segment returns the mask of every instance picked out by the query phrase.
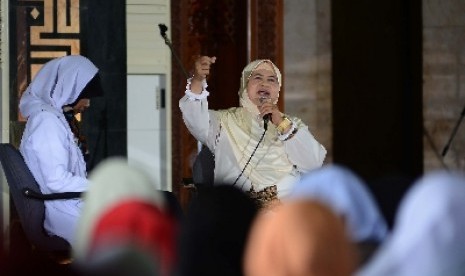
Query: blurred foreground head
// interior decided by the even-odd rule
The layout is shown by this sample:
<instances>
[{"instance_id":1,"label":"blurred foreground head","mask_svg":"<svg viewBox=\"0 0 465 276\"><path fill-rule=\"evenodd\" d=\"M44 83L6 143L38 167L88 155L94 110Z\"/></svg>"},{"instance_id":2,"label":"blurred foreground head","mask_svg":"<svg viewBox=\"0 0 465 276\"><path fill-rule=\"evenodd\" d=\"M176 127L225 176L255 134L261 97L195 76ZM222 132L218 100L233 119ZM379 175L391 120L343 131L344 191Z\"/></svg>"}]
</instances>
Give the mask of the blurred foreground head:
<instances>
[{"instance_id":1,"label":"blurred foreground head","mask_svg":"<svg viewBox=\"0 0 465 276\"><path fill-rule=\"evenodd\" d=\"M191 202L180 230L179 249L179 262L177 275L183 276L190 275L199 275L206 276L210 275L233 276L242 275L242 261L246 240L252 223L257 213L257 206L244 192L230 185L217 185L203 189Z\"/></svg>"},{"instance_id":2,"label":"blurred foreground head","mask_svg":"<svg viewBox=\"0 0 465 276\"><path fill-rule=\"evenodd\" d=\"M315 275L348 276L354 271L356 262L356 253L346 234L342 220L335 215L329 208L315 201L305 200L287 202L277 208L275 212L261 214L256 221L252 229L247 246L244 262L245 276L310 276Z\"/></svg>"},{"instance_id":3,"label":"blurred foreground head","mask_svg":"<svg viewBox=\"0 0 465 276\"><path fill-rule=\"evenodd\" d=\"M360 242L369 240L378 242L382 242L386 236L388 231L386 222L379 209L374 198L364 182L354 173L350 170L342 166L333 164L321 167L306 174L295 186L290 196L290 200L297 199L309 199L318 201L330 207L332 211L342 218L346 224L347 231L350 238L353 242Z\"/></svg>"},{"instance_id":4,"label":"blurred foreground head","mask_svg":"<svg viewBox=\"0 0 465 276\"><path fill-rule=\"evenodd\" d=\"M76 246L72 249L77 264L87 273L108 269L108 273L115 271L121 272L129 269L128 265L136 263L136 258L141 265L134 273L139 275L147 273L159 266L160 275L168 275L174 262L175 252L176 222L167 209L162 191L156 190L154 183L144 171L128 165L126 160L114 157L103 162L91 173L89 189L84 198L85 204L77 233Z\"/></svg>"},{"instance_id":5,"label":"blurred foreground head","mask_svg":"<svg viewBox=\"0 0 465 276\"><path fill-rule=\"evenodd\" d=\"M382 214L379 209L376 201L372 194L367 187L364 181L349 169L339 165L331 164L312 171L306 174L295 186L288 200L304 199L308 199L317 201L326 205L344 221L345 227L350 240L357 245L360 264L364 264L369 260L379 244L383 242L388 232L387 224Z\"/></svg>"},{"instance_id":6,"label":"blurred foreground head","mask_svg":"<svg viewBox=\"0 0 465 276\"><path fill-rule=\"evenodd\" d=\"M390 275L403 276L412 275L435 276L443 275L454 276L465 275L465 236L463 232L465 228L465 174L453 172L434 172L426 175L415 183L401 202L395 221L393 230L390 236L366 266L362 268L358 275L367 276L385 276Z\"/></svg>"}]
</instances>

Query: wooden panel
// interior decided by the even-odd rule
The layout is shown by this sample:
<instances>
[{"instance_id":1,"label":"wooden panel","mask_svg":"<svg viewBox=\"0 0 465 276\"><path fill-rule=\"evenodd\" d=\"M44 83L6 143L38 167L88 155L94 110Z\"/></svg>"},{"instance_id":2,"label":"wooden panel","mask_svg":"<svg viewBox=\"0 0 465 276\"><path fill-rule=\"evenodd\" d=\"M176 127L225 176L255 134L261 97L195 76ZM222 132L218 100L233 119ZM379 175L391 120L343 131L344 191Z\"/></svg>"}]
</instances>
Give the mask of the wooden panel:
<instances>
[{"instance_id":1,"label":"wooden panel","mask_svg":"<svg viewBox=\"0 0 465 276\"><path fill-rule=\"evenodd\" d=\"M82 36L80 28L80 1L76 0L68 1L52 1L48 0L40 1L31 1L18 0L10 2L10 8L12 16L10 30L16 30L15 36L12 39L10 51L11 58L10 60L12 71L10 71L12 88L10 100L10 120L24 121L18 110L18 105L19 99L35 75L44 63L54 58L70 54L81 54L81 49L80 45ZM15 143L19 141L11 141Z\"/></svg>"},{"instance_id":2,"label":"wooden panel","mask_svg":"<svg viewBox=\"0 0 465 276\"><path fill-rule=\"evenodd\" d=\"M250 24L249 28L250 36L250 47L247 51L251 61L257 59L269 59L275 63L283 74L284 73L283 50L283 0L270 0L266 1L250 0L250 7L249 20ZM283 101L284 97L284 83L280 92L280 99L278 103L280 110L284 110L284 105Z\"/></svg>"}]
</instances>

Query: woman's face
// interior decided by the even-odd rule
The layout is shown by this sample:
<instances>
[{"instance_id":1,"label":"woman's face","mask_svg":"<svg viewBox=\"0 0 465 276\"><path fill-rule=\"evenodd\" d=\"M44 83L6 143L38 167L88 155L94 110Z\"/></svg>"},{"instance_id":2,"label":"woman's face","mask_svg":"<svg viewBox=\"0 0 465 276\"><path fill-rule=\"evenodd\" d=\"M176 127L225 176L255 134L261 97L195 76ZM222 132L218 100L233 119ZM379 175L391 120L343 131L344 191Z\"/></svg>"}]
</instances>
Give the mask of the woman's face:
<instances>
[{"instance_id":1,"label":"woman's face","mask_svg":"<svg viewBox=\"0 0 465 276\"><path fill-rule=\"evenodd\" d=\"M247 87L247 91L249 98L255 105L260 106L263 101L268 101L275 102L278 100L280 87L279 82L277 76L274 71L272 65L267 62L263 62L253 71L248 80Z\"/></svg>"}]
</instances>

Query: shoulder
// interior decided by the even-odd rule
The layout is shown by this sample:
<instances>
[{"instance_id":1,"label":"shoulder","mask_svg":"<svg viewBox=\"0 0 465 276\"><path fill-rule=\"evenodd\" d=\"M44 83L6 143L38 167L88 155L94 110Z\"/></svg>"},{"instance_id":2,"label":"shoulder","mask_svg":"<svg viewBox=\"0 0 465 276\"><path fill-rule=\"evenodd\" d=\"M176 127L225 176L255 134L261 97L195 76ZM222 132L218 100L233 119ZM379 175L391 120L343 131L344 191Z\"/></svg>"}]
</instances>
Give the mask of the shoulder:
<instances>
[{"instance_id":1,"label":"shoulder","mask_svg":"<svg viewBox=\"0 0 465 276\"><path fill-rule=\"evenodd\" d=\"M29 117L27 121L27 126L35 128L39 127L43 127L52 128L62 126L63 124L60 119L59 115L53 112L48 111L44 110L44 111L39 112Z\"/></svg>"},{"instance_id":2,"label":"shoulder","mask_svg":"<svg viewBox=\"0 0 465 276\"><path fill-rule=\"evenodd\" d=\"M217 110L216 112L217 116L222 117L226 117L230 116L237 117L241 116L242 112L241 113L242 108L240 107L234 107L230 108L221 110Z\"/></svg>"}]
</instances>

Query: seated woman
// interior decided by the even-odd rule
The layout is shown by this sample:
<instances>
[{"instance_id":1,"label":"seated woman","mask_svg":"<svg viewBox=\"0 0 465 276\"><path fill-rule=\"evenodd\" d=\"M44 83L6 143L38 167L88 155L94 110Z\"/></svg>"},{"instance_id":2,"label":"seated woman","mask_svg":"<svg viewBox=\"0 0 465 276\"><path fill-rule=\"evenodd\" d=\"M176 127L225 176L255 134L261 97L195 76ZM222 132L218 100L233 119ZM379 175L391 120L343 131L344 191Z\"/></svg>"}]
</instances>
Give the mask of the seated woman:
<instances>
[{"instance_id":1,"label":"seated woman","mask_svg":"<svg viewBox=\"0 0 465 276\"><path fill-rule=\"evenodd\" d=\"M83 155L76 142L75 137L63 112L63 106L72 105L76 112L82 112L89 106L91 97L103 94L101 90L95 89L101 86L88 85L98 73L98 68L87 58L77 55L71 55L54 59L44 64L21 97L19 107L21 113L27 120L20 146L20 151L27 165L40 187L41 192L46 194L64 192L82 192L87 190L88 184L86 177L86 166ZM76 222L81 213L82 199L69 199L67 200L51 200L45 202L45 215L44 228L51 235L56 235L65 239L72 245L76 226Z\"/></svg>"}]
</instances>

